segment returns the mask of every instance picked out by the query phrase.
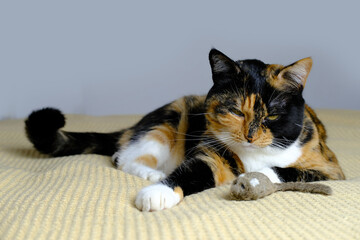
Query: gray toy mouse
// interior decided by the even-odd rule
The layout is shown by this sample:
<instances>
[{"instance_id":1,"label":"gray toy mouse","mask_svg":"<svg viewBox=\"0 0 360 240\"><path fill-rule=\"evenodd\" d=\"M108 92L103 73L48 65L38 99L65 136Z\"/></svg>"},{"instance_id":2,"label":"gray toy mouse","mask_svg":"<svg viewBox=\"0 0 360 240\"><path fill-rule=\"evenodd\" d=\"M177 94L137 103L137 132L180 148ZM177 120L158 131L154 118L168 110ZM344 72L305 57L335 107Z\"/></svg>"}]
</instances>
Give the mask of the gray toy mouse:
<instances>
[{"instance_id":1,"label":"gray toy mouse","mask_svg":"<svg viewBox=\"0 0 360 240\"><path fill-rule=\"evenodd\" d=\"M248 172L240 175L232 184L230 190L230 194L233 199L238 200L255 200L269 195L275 192L280 191L297 191L309 193L314 193L326 195L331 195L332 189L328 186L322 184L314 183L296 182L276 183L272 183L268 177L262 173L258 172Z\"/></svg>"}]
</instances>

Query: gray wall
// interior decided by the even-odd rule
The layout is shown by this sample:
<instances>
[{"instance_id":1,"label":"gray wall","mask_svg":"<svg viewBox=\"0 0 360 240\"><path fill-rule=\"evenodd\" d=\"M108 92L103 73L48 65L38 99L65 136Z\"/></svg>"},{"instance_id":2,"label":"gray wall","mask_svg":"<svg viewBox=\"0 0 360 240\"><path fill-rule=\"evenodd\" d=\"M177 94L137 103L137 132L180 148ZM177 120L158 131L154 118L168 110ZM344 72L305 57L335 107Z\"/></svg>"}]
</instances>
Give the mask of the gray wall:
<instances>
[{"instance_id":1,"label":"gray wall","mask_svg":"<svg viewBox=\"0 0 360 240\"><path fill-rule=\"evenodd\" d=\"M47 106L57 107L67 113L76 113L96 115L145 113L182 95L206 93L212 84L207 56L211 47L216 47L234 59L257 58L267 63L287 64L308 56L313 56L314 64L305 89L305 98L310 105L319 108L333 108L360 109L359 45L360 41L359 25L360 21L359 4L354 1L179 1L175 4L168 1L119 2L111 1L0 1L0 119L25 117L31 110Z\"/></svg>"}]
</instances>

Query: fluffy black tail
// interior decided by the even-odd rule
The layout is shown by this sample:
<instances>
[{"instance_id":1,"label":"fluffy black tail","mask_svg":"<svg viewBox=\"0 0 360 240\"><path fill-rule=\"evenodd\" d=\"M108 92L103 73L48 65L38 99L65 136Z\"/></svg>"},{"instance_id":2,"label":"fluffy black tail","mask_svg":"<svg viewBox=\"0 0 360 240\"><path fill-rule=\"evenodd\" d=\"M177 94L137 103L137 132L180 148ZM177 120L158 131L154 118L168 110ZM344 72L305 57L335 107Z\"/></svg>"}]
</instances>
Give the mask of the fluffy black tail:
<instances>
[{"instance_id":1,"label":"fluffy black tail","mask_svg":"<svg viewBox=\"0 0 360 240\"><path fill-rule=\"evenodd\" d=\"M40 152L54 156L62 156L86 153L95 153L103 155L108 155L110 156L115 153L118 147L118 141L123 131L108 133L102 133L86 132L82 133L78 132L66 132L59 129L65 126L65 117L59 110L51 108L43 108L45 109L38 110L31 113L25 123L25 128L28 139L32 142L35 148Z\"/></svg>"}]
</instances>

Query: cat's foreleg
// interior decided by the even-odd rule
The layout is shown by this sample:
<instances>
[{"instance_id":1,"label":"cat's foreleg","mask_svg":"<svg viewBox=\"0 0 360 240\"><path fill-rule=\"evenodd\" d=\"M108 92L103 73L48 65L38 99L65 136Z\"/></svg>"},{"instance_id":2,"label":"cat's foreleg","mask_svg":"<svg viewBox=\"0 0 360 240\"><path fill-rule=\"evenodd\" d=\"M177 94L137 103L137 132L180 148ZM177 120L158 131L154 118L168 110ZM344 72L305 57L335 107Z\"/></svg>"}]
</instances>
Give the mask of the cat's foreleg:
<instances>
[{"instance_id":1,"label":"cat's foreleg","mask_svg":"<svg viewBox=\"0 0 360 240\"><path fill-rule=\"evenodd\" d=\"M311 169L300 169L292 167L283 168L279 167L274 167L270 168L265 168L257 172L260 172L266 175L273 183L292 182L309 182L327 180L328 178L325 174L320 171Z\"/></svg>"},{"instance_id":2,"label":"cat's foreleg","mask_svg":"<svg viewBox=\"0 0 360 240\"><path fill-rule=\"evenodd\" d=\"M273 167L272 169L277 175L281 182L308 182L319 181L328 180L329 178L322 172L318 170L310 169L300 169L292 167L284 168L277 167Z\"/></svg>"},{"instance_id":3,"label":"cat's foreleg","mask_svg":"<svg viewBox=\"0 0 360 240\"><path fill-rule=\"evenodd\" d=\"M173 207L181 201L185 196L202 191L206 189L214 187L215 183L213 173L210 167L203 161L199 159L193 159L189 160L186 160L168 176L168 177L156 184L151 185L142 189L138 194L136 198L135 204L138 209L144 211L155 211Z\"/></svg>"},{"instance_id":4,"label":"cat's foreleg","mask_svg":"<svg viewBox=\"0 0 360 240\"><path fill-rule=\"evenodd\" d=\"M158 141L146 138L145 138L135 142L131 143L130 145L120 150L113 155L112 159L115 166L123 171L133 175L135 175L153 182L158 182L166 177L166 173L159 168L163 166L167 161L167 165L175 165L171 159L169 146Z\"/></svg>"}]
</instances>

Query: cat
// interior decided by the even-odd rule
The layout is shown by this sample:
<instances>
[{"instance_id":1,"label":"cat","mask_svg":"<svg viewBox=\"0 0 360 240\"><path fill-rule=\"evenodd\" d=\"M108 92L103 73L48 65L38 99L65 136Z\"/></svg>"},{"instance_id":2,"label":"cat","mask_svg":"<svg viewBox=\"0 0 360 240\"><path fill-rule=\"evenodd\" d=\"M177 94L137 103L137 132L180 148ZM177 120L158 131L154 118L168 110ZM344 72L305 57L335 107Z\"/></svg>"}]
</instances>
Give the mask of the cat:
<instances>
[{"instance_id":1,"label":"cat","mask_svg":"<svg viewBox=\"0 0 360 240\"><path fill-rule=\"evenodd\" d=\"M206 96L185 96L161 107L146 115L132 127L111 133L77 132L69 132L60 130L65 124L65 117L58 109L46 108L32 112L25 122L27 137L38 151L55 157L68 155L93 153L112 156L112 162L117 168L155 183L142 189L137 195L135 202L136 207L143 211L154 211L170 208L176 205L186 196L221 185L230 183L239 175L245 172L262 172L274 183L299 181L304 182L326 180L339 180L345 177L336 157L326 144L326 133L325 128L312 109L305 103L302 94L307 78L312 66L312 58L306 58L289 65L266 64L259 60L251 60L235 61L216 49L210 49L209 58L212 72L213 86Z\"/></svg>"}]
</instances>

